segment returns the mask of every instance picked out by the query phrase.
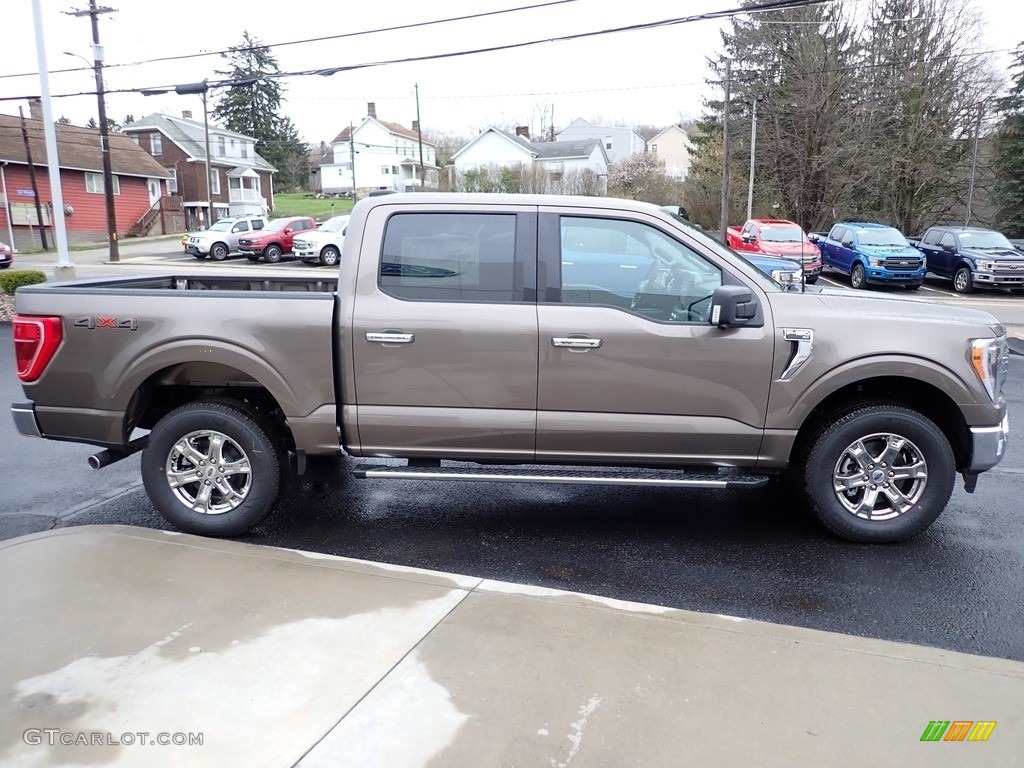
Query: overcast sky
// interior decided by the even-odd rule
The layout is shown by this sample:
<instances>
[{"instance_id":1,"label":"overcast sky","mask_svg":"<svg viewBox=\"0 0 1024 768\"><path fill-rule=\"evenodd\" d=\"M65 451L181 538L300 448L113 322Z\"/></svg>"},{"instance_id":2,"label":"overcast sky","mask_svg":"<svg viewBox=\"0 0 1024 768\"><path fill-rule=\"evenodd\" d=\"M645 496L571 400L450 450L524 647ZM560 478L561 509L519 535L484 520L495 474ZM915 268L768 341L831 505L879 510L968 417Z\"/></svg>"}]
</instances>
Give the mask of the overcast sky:
<instances>
[{"instance_id":1,"label":"overcast sky","mask_svg":"<svg viewBox=\"0 0 1024 768\"><path fill-rule=\"evenodd\" d=\"M549 125L561 128L577 117L610 123L665 125L700 114L702 98L714 93L705 83L707 59L721 51L720 20L693 23L441 60L370 67L325 77L316 75L284 79L285 110L307 142L329 141L344 127L365 117L367 101L375 101L378 118L409 125L416 116L414 85L419 84L421 122L425 128L471 136L490 124ZM728 9L739 5L739 0L577 0L485 18L319 42L283 45L289 42L537 4L546 0L456 0L361 2L310 0L267 6L207 0L100 0L99 5L117 9L98 18L108 66L104 73L107 90L173 85L216 78L227 62L215 55L155 63L153 59L222 50L241 41L243 29L272 48L282 71L320 69L525 42ZM90 18L66 15L68 11L88 7L88 0L41 0L51 91L54 95L95 90L92 69L57 74L54 70L86 66L81 60L63 54L67 51L92 61ZM0 98L40 92L31 0L2 0L3 46L0 56ZM1014 48L1024 37L1024 13L1018 0L971 0L984 21L981 49L997 51ZM117 120L157 112L176 114L189 109L201 121L202 105L199 96L109 94L107 115ZM96 114L96 96L54 98L53 113L80 125ZM0 101L0 112L15 114L22 102ZM992 59L1006 66L1010 56L997 52ZM864 5L871 0L842 0Z\"/></svg>"}]
</instances>

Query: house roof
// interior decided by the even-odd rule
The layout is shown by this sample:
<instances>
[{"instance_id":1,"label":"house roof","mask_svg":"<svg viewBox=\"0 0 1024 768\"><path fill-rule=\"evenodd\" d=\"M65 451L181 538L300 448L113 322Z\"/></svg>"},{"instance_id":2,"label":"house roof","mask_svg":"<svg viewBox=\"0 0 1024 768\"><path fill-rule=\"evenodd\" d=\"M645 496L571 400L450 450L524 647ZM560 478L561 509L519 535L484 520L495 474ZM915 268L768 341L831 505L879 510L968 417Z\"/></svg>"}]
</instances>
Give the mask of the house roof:
<instances>
[{"instance_id":1,"label":"house roof","mask_svg":"<svg viewBox=\"0 0 1024 768\"><path fill-rule=\"evenodd\" d=\"M565 128L559 132L559 136L574 128L585 127L613 131L627 131L632 133L637 137L644 141L644 136L635 129L628 126L610 126L599 124L595 124L581 118L576 118Z\"/></svg>"},{"instance_id":2,"label":"house roof","mask_svg":"<svg viewBox=\"0 0 1024 768\"><path fill-rule=\"evenodd\" d=\"M102 173L103 162L100 146L99 130L75 126L58 124L56 128L57 150L60 168ZM169 174L162 165L144 150L134 143L130 137L118 132L109 132L111 165L113 173L122 176L136 176L154 178L168 178ZM9 115L0 115L0 160L16 163L28 164L20 117ZM29 137L29 142L34 166L47 164L47 156L43 121L26 118L25 123Z\"/></svg>"},{"instance_id":3,"label":"house roof","mask_svg":"<svg viewBox=\"0 0 1024 768\"><path fill-rule=\"evenodd\" d=\"M204 130L204 123L188 119L159 114L152 114L124 127L124 133L131 134L158 131L179 147L191 160L206 161L205 141L193 138L188 129L192 129L201 136ZM210 163L235 166L241 165L272 173L277 170L254 150L250 158L222 157L217 155L215 138L220 136L239 139L255 143L256 138L218 127L211 123L209 129L211 140L211 152Z\"/></svg>"},{"instance_id":4,"label":"house roof","mask_svg":"<svg viewBox=\"0 0 1024 768\"><path fill-rule=\"evenodd\" d=\"M660 131L648 140L647 139L647 144L653 143L663 135L671 131L676 131L682 134L684 138L688 138L688 133L678 125L672 124Z\"/></svg>"},{"instance_id":5,"label":"house roof","mask_svg":"<svg viewBox=\"0 0 1024 768\"><path fill-rule=\"evenodd\" d=\"M569 159L574 158L589 157L597 145L600 149L607 163L607 155L600 140L596 138L557 142L533 142L520 135L514 135L493 127L488 127L456 152L452 157L452 162L469 147L488 133L493 133L517 145L530 154L532 158L544 160Z\"/></svg>"},{"instance_id":6,"label":"house roof","mask_svg":"<svg viewBox=\"0 0 1024 768\"><path fill-rule=\"evenodd\" d=\"M397 135L414 140L419 141L419 134L415 131L400 124L392 122L384 121L370 117L366 117L358 125L354 127L353 132L358 132L360 128L369 121L374 122L381 126L391 133ZM349 142L350 128L346 126L331 142L331 144ZM423 138L423 144L432 146L436 145L426 138Z\"/></svg>"}]
</instances>

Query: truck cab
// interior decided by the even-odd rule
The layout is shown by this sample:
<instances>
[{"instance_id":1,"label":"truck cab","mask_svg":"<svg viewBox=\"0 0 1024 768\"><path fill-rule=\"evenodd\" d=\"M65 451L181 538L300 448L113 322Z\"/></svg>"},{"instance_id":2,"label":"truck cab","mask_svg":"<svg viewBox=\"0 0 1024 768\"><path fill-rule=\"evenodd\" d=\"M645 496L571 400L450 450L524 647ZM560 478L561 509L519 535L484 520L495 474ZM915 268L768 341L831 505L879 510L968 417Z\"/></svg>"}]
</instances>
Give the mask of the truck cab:
<instances>
[{"instance_id":1,"label":"truck cab","mask_svg":"<svg viewBox=\"0 0 1024 768\"><path fill-rule=\"evenodd\" d=\"M862 289L871 284L900 285L908 289L915 290L921 286L927 271L925 258L919 250L911 245L900 231L893 227L875 223L854 221L835 223L824 240L819 240L825 268L842 272L850 277L851 288Z\"/></svg>"}]
</instances>

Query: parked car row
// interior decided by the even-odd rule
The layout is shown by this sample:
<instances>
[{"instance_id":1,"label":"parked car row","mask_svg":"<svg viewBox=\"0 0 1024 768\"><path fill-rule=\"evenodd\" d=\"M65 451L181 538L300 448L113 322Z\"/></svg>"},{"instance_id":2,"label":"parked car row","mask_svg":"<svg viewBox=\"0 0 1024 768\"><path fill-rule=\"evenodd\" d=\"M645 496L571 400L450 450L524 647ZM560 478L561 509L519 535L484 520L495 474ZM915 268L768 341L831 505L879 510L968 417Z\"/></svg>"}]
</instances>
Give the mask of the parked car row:
<instances>
[{"instance_id":1,"label":"parked car row","mask_svg":"<svg viewBox=\"0 0 1024 768\"><path fill-rule=\"evenodd\" d=\"M726 231L727 237L727 246L749 258L755 255L763 262L766 257L794 262L801 271L803 280L811 285L816 282L823 268L821 254L817 245L810 240L798 223L787 220L771 218L750 219L741 227L728 227ZM782 268L776 264L776 268Z\"/></svg>"},{"instance_id":2,"label":"parked car row","mask_svg":"<svg viewBox=\"0 0 1024 768\"><path fill-rule=\"evenodd\" d=\"M182 241L185 251L199 259L223 260L231 256L243 256L251 262L277 263L287 256L309 263L330 266L338 264L349 215L333 217L320 225L311 217L285 217L269 220L261 216L239 216L219 219L208 229L183 235Z\"/></svg>"}]
</instances>

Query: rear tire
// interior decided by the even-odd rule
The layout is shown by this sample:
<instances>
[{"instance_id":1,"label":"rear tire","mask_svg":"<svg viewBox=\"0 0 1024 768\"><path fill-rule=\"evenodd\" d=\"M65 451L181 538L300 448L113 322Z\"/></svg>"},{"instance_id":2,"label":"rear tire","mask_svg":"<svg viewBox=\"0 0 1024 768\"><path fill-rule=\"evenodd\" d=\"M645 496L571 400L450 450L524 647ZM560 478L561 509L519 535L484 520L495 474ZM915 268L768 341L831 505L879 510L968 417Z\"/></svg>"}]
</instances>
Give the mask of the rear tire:
<instances>
[{"instance_id":1,"label":"rear tire","mask_svg":"<svg viewBox=\"0 0 1024 768\"><path fill-rule=\"evenodd\" d=\"M854 406L837 414L810 444L803 458L803 489L820 522L835 535L850 541L865 543L888 543L908 539L927 529L945 508L951 495L955 479L955 460L948 439L931 420L914 410L894 404L873 403Z\"/></svg>"},{"instance_id":2,"label":"rear tire","mask_svg":"<svg viewBox=\"0 0 1024 768\"><path fill-rule=\"evenodd\" d=\"M277 500L287 462L287 454L281 440L267 422L248 412L245 406L213 401L200 401L185 405L169 413L154 426L142 456L142 477L149 498L163 517L184 532L213 537L233 536L245 532L271 511Z\"/></svg>"},{"instance_id":3,"label":"rear tire","mask_svg":"<svg viewBox=\"0 0 1024 768\"><path fill-rule=\"evenodd\" d=\"M853 265L850 275L850 279L851 287L855 289L862 289L866 287L866 279L863 265L858 262Z\"/></svg>"}]
</instances>

